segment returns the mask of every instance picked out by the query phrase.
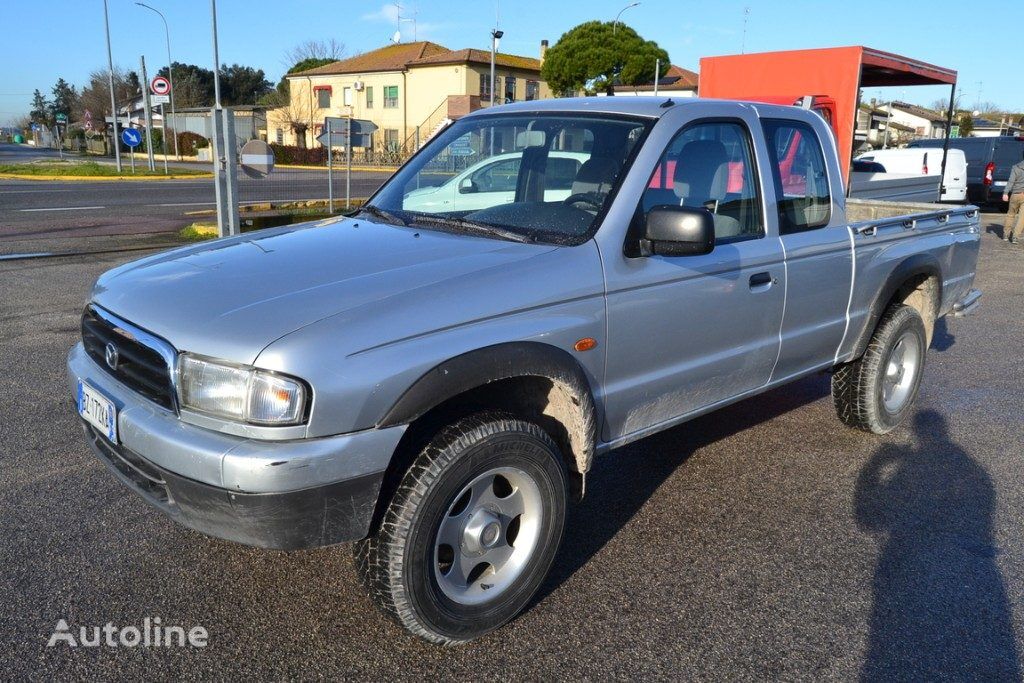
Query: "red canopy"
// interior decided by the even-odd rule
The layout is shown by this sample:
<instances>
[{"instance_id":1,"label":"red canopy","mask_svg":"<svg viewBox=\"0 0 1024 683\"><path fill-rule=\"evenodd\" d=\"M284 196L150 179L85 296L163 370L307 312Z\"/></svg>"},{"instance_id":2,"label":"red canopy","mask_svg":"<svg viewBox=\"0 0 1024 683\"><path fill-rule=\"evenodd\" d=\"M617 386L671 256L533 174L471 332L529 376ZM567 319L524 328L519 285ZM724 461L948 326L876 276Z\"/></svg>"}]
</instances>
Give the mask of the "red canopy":
<instances>
[{"instance_id":1,"label":"red canopy","mask_svg":"<svg viewBox=\"0 0 1024 683\"><path fill-rule=\"evenodd\" d=\"M859 91L863 87L955 84L958 72L905 57L862 46L785 51L701 58L700 65L699 96L712 98L760 100L775 99L781 96L795 99L806 95L831 97L836 103L836 115L834 123L841 166L847 175L852 151Z\"/></svg>"}]
</instances>

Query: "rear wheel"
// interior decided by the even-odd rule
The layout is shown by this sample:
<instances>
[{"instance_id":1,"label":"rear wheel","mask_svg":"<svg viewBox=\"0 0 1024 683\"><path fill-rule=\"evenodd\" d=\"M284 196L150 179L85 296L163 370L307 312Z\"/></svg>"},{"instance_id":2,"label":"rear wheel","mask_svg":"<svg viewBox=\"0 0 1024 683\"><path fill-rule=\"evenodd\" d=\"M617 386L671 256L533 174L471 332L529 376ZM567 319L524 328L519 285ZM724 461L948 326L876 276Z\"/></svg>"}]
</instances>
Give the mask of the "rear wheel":
<instances>
[{"instance_id":1,"label":"rear wheel","mask_svg":"<svg viewBox=\"0 0 1024 683\"><path fill-rule=\"evenodd\" d=\"M510 621L530 602L550 568L563 534L566 502L566 474L556 445L540 427L504 414L486 412L463 419L440 431L409 468L387 509L379 533L355 546L358 572L380 606L413 633L433 642L452 644L471 640Z\"/></svg>"},{"instance_id":2,"label":"rear wheel","mask_svg":"<svg viewBox=\"0 0 1024 683\"><path fill-rule=\"evenodd\" d=\"M847 425L878 434L887 433L900 424L910 411L917 396L923 371L927 344L924 323L916 309L902 304L890 307L883 316L863 356L859 360L837 367L832 377L832 393L837 415Z\"/></svg>"}]
</instances>

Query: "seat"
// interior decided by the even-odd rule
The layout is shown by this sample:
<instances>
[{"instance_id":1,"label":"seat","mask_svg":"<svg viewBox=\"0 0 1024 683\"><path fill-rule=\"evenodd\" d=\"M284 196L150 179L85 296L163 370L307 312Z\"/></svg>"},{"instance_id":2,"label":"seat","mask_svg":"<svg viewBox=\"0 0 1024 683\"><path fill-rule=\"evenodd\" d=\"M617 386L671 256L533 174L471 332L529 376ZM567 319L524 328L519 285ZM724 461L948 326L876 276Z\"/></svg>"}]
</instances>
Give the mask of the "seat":
<instances>
[{"instance_id":1,"label":"seat","mask_svg":"<svg viewBox=\"0 0 1024 683\"><path fill-rule=\"evenodd\" d=\"M592 157L581 165L572 184L570 195L590 193L600 193L605 194L610 191L620 165L612 158Z\"/></svg>"},{"instance_id":2,"label":"seat","mask_svg":"<svg viewBox=\"0 0 1024 683\"><path fill-rule=\"evenodd\" d=\"M709 208L714 215L716 237L721 238L739 235L741 231L741 224L736 218L718 214L718 204L726 197L729 177L729 156L723 143L713 140L694 140L683 146L675 168L673 182L673 191L681 206Z\"/></svg>"}]
</instances>

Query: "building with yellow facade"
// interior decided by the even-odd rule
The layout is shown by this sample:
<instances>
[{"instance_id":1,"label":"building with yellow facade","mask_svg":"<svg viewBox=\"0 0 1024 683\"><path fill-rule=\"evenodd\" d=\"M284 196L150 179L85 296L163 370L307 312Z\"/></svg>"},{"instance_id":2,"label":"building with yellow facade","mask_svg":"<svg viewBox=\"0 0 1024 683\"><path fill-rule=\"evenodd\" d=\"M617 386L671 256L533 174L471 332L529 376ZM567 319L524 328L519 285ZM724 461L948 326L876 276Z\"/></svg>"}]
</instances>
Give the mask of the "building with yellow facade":
<instances>
[{"instance_id":1,"label":"building with yellow facade","mask_svg":"<svg viewBox=\"0 0 1024 683\"><path fill-rule=\"evenodd\" d=\"M490 104L490 52L476 49L453 50L429 41L394 44L316 68L287 75L290 88L290 104L267 112L267 140L272 143L310 147L322 131L325 117L351 116L372 121L379 127L373 141L375 150L412 151L450 120ZM496 103L551 98L550 90L539 77L546 41L542 41L539 58L496 54Z\"/></svg>"}]
</instances>

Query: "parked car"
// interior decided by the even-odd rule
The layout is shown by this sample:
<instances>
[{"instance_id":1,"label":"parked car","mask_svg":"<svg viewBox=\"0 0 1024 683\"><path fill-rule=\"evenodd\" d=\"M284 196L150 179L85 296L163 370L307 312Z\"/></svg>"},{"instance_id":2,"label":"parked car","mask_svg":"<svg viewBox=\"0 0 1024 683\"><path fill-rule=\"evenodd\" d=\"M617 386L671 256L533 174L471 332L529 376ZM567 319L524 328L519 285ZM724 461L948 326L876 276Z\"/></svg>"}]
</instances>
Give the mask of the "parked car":
<instances>
[{"instance_id":1,"label":"parked car","mask_svg":"<svg viewBox=\"0 0 1024 683\"><path fill-rule=\"evenodd\" d=\"M948 314L966 314L978 305L980 292L972 288L980 240L977 208L848 200L829 127L818 115L798 108L714 100L617 97L533 101L476 111L439 133L352 216L250 233L154 255L107 271L96 283L82 317L82 338L67 358L68 381L89 445L117 478L170 518L207 534L264 548L297 549L354 541L357 571L380 606L412 633L439 644L464 642L505 624L530 603L553 563L563 533L568 502L581 496L595 456L812 373L830 372L837 417L851 427L883 435L901 424L913 409L936 320ZM453 149L464 150L469 147L520 156L513 202L496 195L485 209L424 208L415 191ZM548 169L566 151L587 154L565 199L548 200Z\"/></svg>"},{"instance_id":2,"label":"parked car","mask_svg":"<svg viewBox=\"0 0 1024 683\"><path fill-rule=\"evenodd\" d=\"M964 151L968 169L968 200L977 204L999 204L1005 211L1007 204L1000 199L1009 177L1010 169L1024 157L1024 136L996 136L985 137L954 138L950 140L950 148ZM918 140L910 142L907 147L942 147L943 140Z\"/></svg>"},{"instance_id":3,"label":"parked car","mask_svg":"<svg viewBox=\"0 0 1024 683\"><path fill-rule=\"evenodd\" d=\"M406 195L405 208L411 210L434 212L441 210L448 211L466 211L487 208L499 203L508 203L514 201L522 154L518 152L490 156L474 164L438 185L421 187L411 191ZM562 201L570 195L580 167L589 158L588 154L577 152L553 152L548 156L545 172L545 185L544 202Z\"/></svg>"},{"instance_id":4,"label":"parked car","mask_svg":"<svg viewBox=\"0 0 1024 683\"><path fill-rule=\"evenodd\" d=\"M941 146L936 148L918 147L895 148L875 150L858 155L854 161L865 162L876 162L882 166L885 173L913 176L942 174L942 159L943 153ZM950 148L947 152L945 171L943 178L941 201L948 202L965 202L967 197L967 162L963 150Z\"/></svg>"}]
</instances>

